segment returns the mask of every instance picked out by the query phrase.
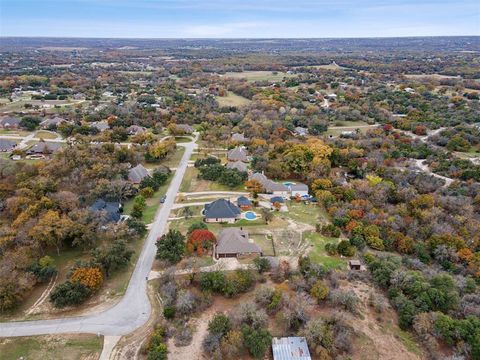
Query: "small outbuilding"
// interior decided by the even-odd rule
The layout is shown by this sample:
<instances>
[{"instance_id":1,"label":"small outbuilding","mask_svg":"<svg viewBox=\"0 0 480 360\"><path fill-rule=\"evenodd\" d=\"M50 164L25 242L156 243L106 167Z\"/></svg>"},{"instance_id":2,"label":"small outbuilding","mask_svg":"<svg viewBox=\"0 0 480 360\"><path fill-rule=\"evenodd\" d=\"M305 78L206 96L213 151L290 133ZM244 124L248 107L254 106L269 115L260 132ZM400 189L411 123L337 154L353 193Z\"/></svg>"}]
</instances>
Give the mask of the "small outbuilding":
<instances>
[{"instance_id":1,"label":"small outbuilding","mask_svg":"<svg viewBox=\"0 0 480 360\"><path fill-rule=\"evenodd\" d=\"M283 197L279 196L273 196L270 200L272 204L277 203L284 203L285 201L285 199Z\"/></svg>"},{"instance_id":2,"label":"small outbuilding","mask_svg":"<svg viewBox=\"0 0 480 360\"><path fill-rule=\"evenodd\" d=\"M359 260L349 260L348 263L349 269L352 270L361 270L361 264Z\"/></svg>"},{"instance_id":3,"label":"small outbuilding","mask_svg":"<svg viewBox=\"0 0 480 360\"><path fill-rule=\"evenodd\" d=\"M272 338L272 344L273 360L311 360L310 354L306 340L304 337L284 337L280 338Z\"/></svg>"}]
</instances>

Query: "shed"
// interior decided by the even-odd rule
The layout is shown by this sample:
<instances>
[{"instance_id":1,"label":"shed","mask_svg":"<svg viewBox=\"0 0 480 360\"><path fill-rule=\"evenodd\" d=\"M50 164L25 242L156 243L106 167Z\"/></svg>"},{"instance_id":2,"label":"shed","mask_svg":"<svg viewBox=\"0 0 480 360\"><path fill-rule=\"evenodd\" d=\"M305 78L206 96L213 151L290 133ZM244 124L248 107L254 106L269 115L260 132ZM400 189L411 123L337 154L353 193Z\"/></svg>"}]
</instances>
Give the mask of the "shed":
<instances>
[{"instance_id":1,"label":"shed","mask_svg":"<svg viewBox=\"0 0 480 360\"><path fill-rule=\"evenodd\" d=\"M348 264L351 271L352 270L361 270L361 264L359 260L349 260Z\"/></svg>"},{"instance_id":2,"label":"shed","mask_svg":"<svg viewBox=\"0 0 480 360\"><path fill-rule=\"evenodd\" d=\"M274 196L270 199L271 203L284 203L285 201L283 197L279 196Z\"/></svg>"},{"instance_id":3,"label":"shed","mask_svg":"<svg viewBox=\"0 0 480 360\"><path fill-rule=\"evenodd\" d=\"M311 358L307 343L305 337L285 337L281 338L272 338L272 344L273 360L311 360Z\"/></svg>"},{"instance_id":4,"label":"shed","mask_svg":"<svg viewBox=\"0 0 480 360\"><path fill-rule=\"evenodd\" d=\"M241 210L248 210L252 208L252 203L248 198L244 196L240 196L237 200L237 204L239 208L240 207Z\"/></svg>"}]
</instances>

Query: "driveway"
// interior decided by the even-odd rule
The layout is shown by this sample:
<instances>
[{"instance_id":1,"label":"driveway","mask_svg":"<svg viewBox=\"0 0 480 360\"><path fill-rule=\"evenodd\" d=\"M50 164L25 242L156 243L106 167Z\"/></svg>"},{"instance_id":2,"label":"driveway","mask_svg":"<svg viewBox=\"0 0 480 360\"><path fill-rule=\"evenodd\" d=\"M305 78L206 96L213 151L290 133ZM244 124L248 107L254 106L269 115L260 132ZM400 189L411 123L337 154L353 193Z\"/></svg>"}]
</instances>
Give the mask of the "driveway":
<instances>
[{"instance_id":1,"label":"driveway","mask_svg":"<svg viewBox=\"0 0 480 360\"><path fill-rule=\"evenodd\" d=\"M197 146L195 142L177 144L185 148L185 152L179 164L166 194L166 202L158 209L153 223L144 244L124 297L113 307L105 311L83 316L46 320L0 323L0 337L25 336L60 333L92 333L113 336L124 335L129 333L141 326L148 320L151 312L151 306L147 296L146 279L150 272L156 253L155 240L165 232L168 217L179 189L187 167L188 161L193 151Z\"/></svg>"}]
</instances>

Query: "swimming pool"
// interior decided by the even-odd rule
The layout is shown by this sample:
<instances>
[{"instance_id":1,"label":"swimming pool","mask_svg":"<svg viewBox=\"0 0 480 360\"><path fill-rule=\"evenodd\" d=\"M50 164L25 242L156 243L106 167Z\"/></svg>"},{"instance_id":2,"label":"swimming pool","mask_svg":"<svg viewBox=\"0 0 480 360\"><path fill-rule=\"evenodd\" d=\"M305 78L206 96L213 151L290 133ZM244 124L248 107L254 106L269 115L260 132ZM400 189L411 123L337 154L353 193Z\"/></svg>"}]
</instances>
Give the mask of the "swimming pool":
<instances>
[{"instance_id":1,"label":"swimming pool","mask_svg":"<svg viewBox=\"0 0 480 360\"><path fill-rule=\"evenodd\" d=\"M288 181L287 182L283 182L283 185L288 186L294 185L297 183Z\"/></svg>"},{"instance_id":2,"label":"swimming pool","mask_svg":"<svg viewBox=\"0 0 480 360\"><path fill-rule=\"evenodd\" d=\"M245 219L250 220L255 220L257 217L256 213L251 211L249 211L244 214Z\"/></svg>"}]
</instances>

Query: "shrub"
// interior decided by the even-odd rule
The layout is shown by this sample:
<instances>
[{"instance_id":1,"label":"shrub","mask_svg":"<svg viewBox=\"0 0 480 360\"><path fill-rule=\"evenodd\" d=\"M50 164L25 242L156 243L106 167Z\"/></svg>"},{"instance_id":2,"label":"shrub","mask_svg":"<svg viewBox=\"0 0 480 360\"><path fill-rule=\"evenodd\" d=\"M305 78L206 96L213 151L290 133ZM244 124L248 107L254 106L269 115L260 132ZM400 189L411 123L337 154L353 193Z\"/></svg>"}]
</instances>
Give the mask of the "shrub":
<instances>
[{"instance_id":1,"label":"shrub","mask_svg":"<svg viewBox=\"0 0 480 360\"><path fill-rule=\"evenodd\" d=\"M222 272L216 271L212 272L202 273L200 279L200 286L203 291L208 291L220 293L223 291L226 281L225 275Z\"/></svg>"},{"instance_id":2,"label":"shrub","mask_svg":"<svg viewBox=\"0 0 480 360\"><path fill-rule=\"evenodd\" d=\"M231 330L231 323L229 318L223 313L216 313L208 325L208 329L210 334L216 334L221 336L219 337L221 337Z\"/></svg>"},{"instance_id":3,"label":"shrub","mask_svg":"<svg viewBox=\"0 0 480 360\"><path fill-rule=\"evenodd\" d=\"M338 253L344 256L350 257L354 255L356 250L356 248L355 247L351 245L349 240L343 240L337 245L337 249Z\"/></svg>"},{"instance_id":4,"label":"shrub","mask_svg":"<svg viewBox=\"0 0 480 360\"><path fill-rule=\"evenodd\" d=\"M243 337L242 332L233 330L231 330L223 336L221 340L221 344L220 344L222 352L226 357L228 359L232 359L240 355L243 343Z\"/></svg>"},{"instance_id":5,"label":"shrub","mask_svg":"<svg viewBox=\"0 0 480 360\"><path fill-rule=\"evenodd\" d=\"M244 344L247 348L252 356L256 358L262 358L269 347L270 347L272 338L268 330L262 329L257 329L244 325L242 329Z\"/></svg>"},{"instance_id":6,"label":"shrub","mask_svg":"<svg viewBox=\"0 0 480 360\"><path fill-rule=\"evenodd\" d=\"M332 224L323 225L320 231L322 235L330 237L334 237L338 238L341 234L340 228Z\"/></svg>"},{"instance_id":7,"label":"shrub","mask_svg":"<svg viewBox=\"0 0 480 360\"><path fill-rule=\"evenodd\" d=\"M352 291L333 290L330 294L330 299L334 305L341 305L347 310L354 314L358 314L358 306L360 302L359 298L355 295L356 294Z\"/></svg>"},{"instance_id":8,"label":"shrub","mask_svg":"<svg viewBox=\"0 0 480 360\"><path fill-rule=\"evenodd\" d=\"M328 296L329 290L328 286L322 281L318 280L312 287L310 291L310 295L316 299L319 304L322 300L324 300Z\"/></svg>"},{"instance_id":9,"label":"shrub","mask_svg":"<svg viewBox=\"0 0 480 360\"><path fill-rule=\"evenodd\" d=\"M154 191L152 187L146 187L140 190L140 195L144 197L145 198L150 198L154 195Z\"/></svg>"},{"instance_id":10,"label":"shrub","mask_svg":"<svg viewBox=\"0 0 480 360\"><path fill-rule=\"evenodd\" d=\"M164 306L163 314L166 319L173 319L175 317L176 311L175 307L171 306L166 306L165 308Z\"/></svg>"},{"instance_id":11,"label":"shrub","mask_svg":"<svg viewBox=\"0 0 480 360\"><path fill-rule=\"evenodd\" d=\"M67 306L77 305L85 301L89 297L91 293L90 289L86 286L79 282L72 282L68 281L62 284L57 285L50 295L50 300L56 308L61 308Z\"/></svg>"},{"instance_id":12,"label":"shrub","mask_svg":"<svg viewBox=\"0 0 480 360\"><path fill-rule=\"evenodd\" d=\"M271 265L267 258L262 257L258 257L253 260L253 262L255 267L260 274L268 271L271 269Z\"/></svg>"}]
</instances>

